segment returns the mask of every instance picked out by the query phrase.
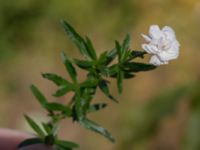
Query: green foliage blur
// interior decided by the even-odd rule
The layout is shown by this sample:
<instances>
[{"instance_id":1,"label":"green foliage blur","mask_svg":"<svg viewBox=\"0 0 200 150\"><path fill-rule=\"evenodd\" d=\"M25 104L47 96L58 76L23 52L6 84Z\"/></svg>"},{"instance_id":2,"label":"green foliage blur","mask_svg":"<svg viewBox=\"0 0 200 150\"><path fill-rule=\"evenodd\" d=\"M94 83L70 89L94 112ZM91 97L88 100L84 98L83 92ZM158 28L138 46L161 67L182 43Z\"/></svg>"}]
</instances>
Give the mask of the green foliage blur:
<instances>
[{"instance_id":1,"label":"green foliage blur","mask_svg":"<svg viewBox=\"0 0 200 150\"><path fill-rule=\"evenodd\" d=\"M149 25L156 24L163 26L168 25L174 28L181 46L179 59L172 61L169 65L161 66L154 71L143 74L139 74L133 81L124 81L124 93L119 98L119 104L109 104L110 109L103 110L102 113L91 115L91 118L97 117L100 122L113 133L116 138L116 144L111 144L102 138L94 134L81 129L70 122L63 122L63 131L69 129L67 133L61 132L60 136L71 140L76 141L82 145L81 150L149 150L200 150L200 133L199 80L200 72L199 68L200 62L200 47L199 43L200 37L199 31L200 21L200 4L199 0L153 0L146 1L128 0L89 0L85 1L81 0L59 0L55 1L51 0L0 0L0 65L1 69L0 74L0 127L13 128L25 131L30 131L23 118L24 113L31 114L40 120L46 119L40 111L40 107L32 95L28 87L32 83L36 83L49 98L56 87L52 84L42 80L40 76L41 72L57 72L65 77L65 70L62 66L58 56L62 50L71 55L79 57L79 55L72 44L68 41L59 22L64 19L71 23L83 35L89 35L90 39L94 42L99 54L104 50L113 48L115 39L121 40L129 32L132 38L131 48L137 50L141 49L141 45L144 41L141 36L141 33L147 33ZM97 99L102 102L107 98L99 93ZM111 92L117 94L117 88L113 86ZM67 101L69 97L65 97L60 101ZM144 61L148 62L148 58Z\"/></svg>"}]
</instances>

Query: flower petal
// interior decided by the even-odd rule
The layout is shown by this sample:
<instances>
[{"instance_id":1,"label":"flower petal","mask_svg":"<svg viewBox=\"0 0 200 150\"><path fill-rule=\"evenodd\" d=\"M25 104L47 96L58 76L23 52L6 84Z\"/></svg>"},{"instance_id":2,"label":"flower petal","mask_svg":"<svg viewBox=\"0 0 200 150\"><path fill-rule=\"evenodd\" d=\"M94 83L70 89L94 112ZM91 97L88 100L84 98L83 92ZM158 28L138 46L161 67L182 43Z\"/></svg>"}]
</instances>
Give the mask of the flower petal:
<instances>
[{"instance_id":1,"label":"flower petal","mask_svg":"<svg viewBox=\"0 0 200 150\"><path fill-rule=\"evenodd\" d=\"M149 30L149 34L151 38L155 39L159 39L164 36L163 35L163 34L158 25L151 25Z\"/></svg>"},{"instance_id":2,"label":"flower petal","mask_svg":"<svg viewBox=\"0 0 200 150\"><path fill-rule=\"evenodd\" d=\"M141 34L143 38L144 38L146 42L150 42L152 40L149 36L142 34Z\"/></svg>"},{"instance_id":3,"label":"flower petal","mask_svg":"<svg viewBox=\"0 0 200 150\"><path fill-rule=\"evenodd\" d=\"M165 35L165 37L169 40L175 40L176 38L174 30L170 27L168 26L164 26L166 27L163 27L162 31Z\"/></svg>"},{"instance_id":4,"label":"flower petal","mask_svg":"<svg viewBox=\"0 0 200 150\"><path fill-rule=\"evenodd\" d=\"M173 49L173 46L170 50L166 51L162 51L162 52L158 54L159 59L163 61L167 61L175 59L179 56L179 53L177 49Z\"/></svg>"},{"instance_id":5,"label":"flower petal","mask_svg":"<svg viewBox=\"0 0 200 150\"><path fill-rule=\"evenodd\" d=\"M158 55L153 55L151 58L149 63L154 65L157 66L165 64L168 64L168 61L162 61L156 56Z\"/></svg>"},{"instance_id":6,"label":"flower petal","mask_svg":"<svg viewBox=\"0 0 200 150\"><path fill-rule=\"evenodd\" d=\"M151 54L156 54L160 52L158 48L154 45L146 44L142 44L142 48L148 53Z\"/></svg>"}]
</instances>

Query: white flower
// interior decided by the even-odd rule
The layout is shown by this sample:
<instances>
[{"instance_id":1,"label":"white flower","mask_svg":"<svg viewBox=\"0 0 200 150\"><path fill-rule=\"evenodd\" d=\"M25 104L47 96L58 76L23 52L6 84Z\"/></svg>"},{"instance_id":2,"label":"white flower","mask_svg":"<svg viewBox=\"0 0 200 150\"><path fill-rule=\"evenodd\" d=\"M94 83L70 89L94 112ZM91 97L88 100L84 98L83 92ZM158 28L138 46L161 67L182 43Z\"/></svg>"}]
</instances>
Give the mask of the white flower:
<instances>
[{"instance_id":1,"label":"white flower","mask_svg":"<svg viewBox=\"0 0 200 150\"><path fill-rule=\"evenodd\" d=\"M161 29L160 29L158 25L151 25L149 31L149 36L145 35L142 34L143 37L148 44L142 44L142 48L148 53L153 55L152 56L149 63L158 66L164 64L168 64L168 61L177 58L179 54L179 49L180 45L178 41L176 40L176 36L174 31L171 27L167 26L166 26Z\"/></svg>"}]
</instances>

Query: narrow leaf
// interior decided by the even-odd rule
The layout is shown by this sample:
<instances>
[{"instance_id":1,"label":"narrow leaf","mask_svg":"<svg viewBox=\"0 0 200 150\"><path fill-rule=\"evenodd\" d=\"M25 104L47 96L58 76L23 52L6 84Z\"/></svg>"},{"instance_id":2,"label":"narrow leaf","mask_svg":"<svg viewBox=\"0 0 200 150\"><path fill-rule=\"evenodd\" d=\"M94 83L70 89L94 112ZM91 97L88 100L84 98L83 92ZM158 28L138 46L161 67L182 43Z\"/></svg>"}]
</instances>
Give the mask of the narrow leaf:
<instances>
[{"instance_id":1,"label":"narrow leaf","mask_svg":"<svg viewBox=\"0 0 200 150\"><path fill-rule=\"evenodd\" d=\"M106 66L110 64L115 58L117 55L117 51L115 47L114 49L111 49L113 50L103 52L100 56L98 62L99 65L106 65Z\"/></svg>"},{"instance_id":2,"label":"narrow leaf","mask_svg":"<svg viewBox=\"0 0 200 150\"><path fill-rule=\"evenodd\" d=\"M105 129L94 122L90 120L86 119L85 119L80 122L85 128L90 129L90 130L102 135L112 142L114 142L115 141L111 134Z\"/></svg>"},{"instance_id":3,"label":"narrow leaf","mask_svg":"<svg viewBox=\"0 0 200 150\"><path fill-rule=\"evenodd\" d=\"M72 111L71 110L69 107L63 105L63 104L53 102L51 103L47 103L45 107L46 107L47 110L52 111L60 111L64 112L67 116L71 116Z\"/></svg>"},{"instance_id":4,"label":"narrow leaf","mask_svg":"<svg viewBox=\"0 0 200 150\"><path fill-rule=\"evenodd\" d=\"M91 59L93 60L97 60L97 58L95 50L93 45L91 41L87 36L86 38L86 42L88 53L89 54Z\"/></svg>"},{"instance_id":5,"label":"narrow leaf","mask_svg":"<svg viewBox=\"0 0 200 150\"><path fill-rule=\"evenodd\" d=\"M66 56L64 52L62 52L61 55L61 57L69 74L73 81L76 82L77 81L77 77L76 79L77 75L76 70L75 69L68 57Z\"/></svg>"},{"instance_id":6,"label":"narrow leaf","mask_svg":"<svg viewBox=\"0 0 200 150\"><path fill-rule=\"evenodd\" d=\"M128 62L130 63L126 63L123 68L125 70L123 71L134 72L147 71L152 70L156 68L156 66L149 64L140 63L132 62Z\"/></svg>"},{"instance_id":7,"label":"narrow leaf","mask_svg":"<svg viewBox=\"0 0 200 150\"><path fill-rule=\"evenodd\" d=\"M100 82L99 80L99 87L104 94L112 100L116 102L119 102L110 94L109 89L107 83L105 80L101 80Z\"/></svg>"},{"instance_id":8,"label":"narrow leaf","mask_svg":"<svg viewBox=\"0 0 200 150\"><path fill-rule=\"evenodd\" d=\"M124 73L124 79L129 79L135 77L135 75L131 73L125 72Z\"/></svg>"},{"instance_id":9,"label":"narrow leaf","mask_svg":"<svg viewBox=\"0 0 200 150\"><path fill-rule=\"evenodd\" d=\"M123 72L119 70L117 77L117 85L119 94L121 94L123 89L122 80L123 82Z\"/></svg>"},{"instance_id":10,"label":"narrow leaf","mask_svg":"<svg viewBox=\"0 0 200 150\"><path fill-rule=\"evenodd\" d=\"M118 41L115 41L115 47L117 51L118 57L118 61L121 62L122 52L121 51L121 47Z\"/></svg>"},{"instance_id":11,"label":"narrow leaf","mask_svg":"<svg viewBox=\"0 0 200 150\"><path fill-rule=\"evenodd\" d=\"M31 85L31 90L34 95L41 105L44 107L47 102L46 98L44 96L36 87L37 86Z\"/></svg>"},{"instance_id":12,"label":"narrow leaf","mask_svg":"<svg viewBox=\"0 0 200 150\"><path fill-rule=\"evenodd\" d=\"M61 22L69 38L78 48L81 54L85 56L86 57L88 57L88 54L86 45L84 40L73 28L70 24L63 20Z\"/></svg>"},{"instance_id":13,"label":"narrow leaf","mask_svg":"<svg viewBox=\"0 0 200 150\"><path fill-rule=\"evenodd\" d=\"M33 119L32 120L29 116L25 115L24 116L26 120L35 132L42 138L46 135L45 134L41 128L40 128L38 124L37 126L37 124Z\"/></svg>"},{"instance_id":14,"label":"narrow leaf","mask_svg":"<svg viewBox=\"0 0 200 150\"><path fill-rule=\"evenodd\" d=\"M121 55L122 58L120 59L124 60L129 48L130 40L130 36L131 35L127 34L123 42L121 50L122 52L122 57Z\"/></svg>"},{"instance_id":15,"label":"narrow leaf","mask_svg":"<svg viewBox=\"0 0 200 150\"><path fill-rule=\"evenodd\" d=\"M69 82L60 76L57 75L53 73L44 73L43 72L42 77L54 82L55 84L59 86L62 85L67 85L71 83Z\"/></svg>"},{"instance_id":16,"label":"narrow leaf","mask_svg":"<svg viewBox=\"0 0 200 150\"><path fill-rule=\"evenodd\" d=\"M98 84L98 80L95 78L91 78L93 77L89 78L85 81L80 84L82 88L92 88L97 86Z\"/></svg>"},{"instance_id":17,"label":"narrow leaf","mask_svg":"<svg viewBox=\"0 0 200 150\"><path fill-rule=\"evenodd\" d=\"M42 122L42 125L44 129L48 135L51 134L52 134L52 125L47 123Z\"/></svg>"},{"instance_id":18,"label":"narrow leaf","mask_svg":"<svg viewBox=\"0 0 200 150\"><path fill-rule=\"evenodd\" d=\"M90 105L90 106L88 110L88 113L93 112L95 112L105 108L107 105L106 103L98 103L100 104L96 104Z\"/></svg>"},{"instance_id":19,"label":"narrow leaf","mask_svg":"<svg viewBox=\"0 0 200 150\"><path fill-rule=\"evenodd\" d=\"M17 147L17 148L21 148L32 145L37 144L44 143L44 141L42 139L38 138L29 138L31 139L27 139L21 142Z\"/></svg>"},{"instance_id":20,"label":"narrow leaf","mask_svg":"<svg viewBox=\"0 0 200 150\"><path fill-rule=\"evenodd\" d=\"M79 68L87 70L91 69L94 64L92 61L84 60L82 60L74 59L74 62Z\"/></svg>"},{"instance_id":21,"label":"narrow leaf","mask_svg":"<svg viewBox=\"0 0 200 150\"><path fill-rule=\"evenodd\" d=\"M71 86L73 85L69 86L61 86L53 95L53 96L58 97L64 96L66 94L71 91L74 91L74 88Z\"/></svg>"},{"instance_id":22,"label":"narrow leaf","mask_svg":"<svg viewBox=\"0 0 200 150\"><path fill-rule=\"evenodd\" d=\"M129 61L138 57L143 58L144 58L144 55L148 53L144 51L131 51L131 53L128 60Z\"/></svg>"},{"instance_id":23,"label":"narrow leaf","mask_svg":"<svg viewBox=\"0 0 200 150\"><path fill-rule=\"evenodd\" d=\"M79 147L79 145L73 142L60 140L56 140L55 143L57 145L65 149L65 148L67 149L70 148L68 149L77 148Z\"/></svg>"},{"instance_id":24,"label":"narrow leaf","mask_svg":"<svg viewBox=\"0 0 200 150\"><path fill-rule=\"evenodd\" d=\"M58 145L55 145L55 149L58 150L74 150L70 148L64 148Z\"/></svg>"}]
</instances>

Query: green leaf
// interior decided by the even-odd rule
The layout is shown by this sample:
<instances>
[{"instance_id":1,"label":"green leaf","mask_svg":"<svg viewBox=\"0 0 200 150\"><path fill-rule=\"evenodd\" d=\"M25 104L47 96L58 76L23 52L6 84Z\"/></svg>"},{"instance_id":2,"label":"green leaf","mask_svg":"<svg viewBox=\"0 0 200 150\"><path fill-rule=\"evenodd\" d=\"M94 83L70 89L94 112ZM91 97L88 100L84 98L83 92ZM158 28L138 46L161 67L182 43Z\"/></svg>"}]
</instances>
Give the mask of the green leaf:
<instances>
[{"instance_id":1,"label":"green leaf","mask_svg":"<svg viewBox=\"0 0 200 150\"><path fill-rule=\"evenodd\" d=\"M85 81L80 84L81 87L84 88L93 88L97 86L98 84L98 79L91 77L89 78Z\"/></svg>"},{"instance_id":2,"label":"green leaf","mask_svg":"<svg viewBox=\"0 0 200 150\"><path fill-rule=\"evenodd\" d=\"M84 40L73 28L70 24L63 20L61 22L69 38L78 48L81 54L85 56L86 57L90 56L89 55L87 49L86 44Z\"/></svg>"},{"instance_id":3,"label":"green leaf","mask_svg":"<svg viewBox=\"0 0 200 150\"><path fill-rule=\"evenodd\" d=\"M148 53L144 51L131 51L131 53L128 60L129 61L133 59L138 57L143 58L144 58L144 55Z\"/></svg>"},{"instance_id":4,"label":"green leaf","mask_svg":"<svg viewBox=\"0 0 200 150\"><path fill-rule=\"evenodd\" d=\"M55 149L58 150L74 150L70 148L64 148L58 145L55 145Z\"/></svg>"},{"instance_id":5,"label":"green leaf","mask_svg":"<svg viewBox=\"0 0 200 150\"><path fill-rule=\"evenodd\" d=\"M135 75L131 73L126 72L122 73L124 74L123 77L124 75L124 79L129 79L135 77Z\"/></svg>"},{"instance_id":6,"label":"green leaf","mask_svg":"<svg viewBox=\"0 0 200 150\"><path fill-rule=\"evenodd\" d=\"M121 51L122 55L121 57L123 57L120 59L125 60L127 52L128 52L130 41L130 36L131 35L127 34L123 42L121 50L122 52Z\"/></svg>"},{"instance_id":7,"label":"green leaf","mask_svg":"<svg viewBox=\"0 0 200 150\"><path fill-rule=\"evenodd\" d=\"M156 66L149 64L140 63L132 62L128 62L130 63L126 63L123 68L124 71L133 72L148 71L152 70L156 68Z\"/></svg>"},{"instance_id":8,"label":"green leaf","mask_svg":"<svg viewBox=\"0 0 200 150\"><path fill-rule=\"evenodd\" d=\"M45 137L45 133L43 131L39 126L40 125L36 125L38 124L32 119L28 116L26 115L24 115L24 116L26 120L35 132L42 138L43 138Z\"/></svg>"},{"instance_id":9,"label":"green leaf","mask_svg":"<svg viewBox=\"0 0 200 150\"><path fill-rule=\"evenodd\" d=\"M55 141L55 136L52 134L50 134L46 136L45 137L44 141L46 145L53 145Z\"/></svg>"},{"instance_id":10,"label":"green leaf","mask_svg":"<svg viewBox=\"0 0 200 150\"><path fill-rule=\"evenodd\" d=\"M70 86L61 86L53 95L53 96L58 97L64 96L66 94L71 91L74 91L74 86L72 85L68 85Z\"/></svg>"},{"instance_id":11,"label":"green leaf","mask_svg":"<svg viewBox=\"0 0 200 150\"><path fill-rule=\"evenodd\" d=\"M48 135L51 134L52 134L52 128L53 128L51 124L42 122L42 125L44 129Z\"/></svg>"},{"instance_id":12,"label":"green leaf","mask_svg":"<svg viewBox=\"0 0 200 150\"><path fill-rule=\"evenodd\" d=\"M73 96L73 101L74 99L75 103L72 110L74 110L73 112L73 116L72 114L74 121L76 120L80 121L81 120L85 117L86 112L84 111L85 101L86 100L82 99L80 91L77 91L74 97Z\"/></svg>"},{"instance_id":13,"label":"green leaf","mask_svg":"<svg viewBox=\"0 0 200 150\"><path fill-rule=\"evenodd\" d=\"M118 65L115 64L109 67L104 68L101 73L103 73L101 74L107 77L110 77L117 76L118 70Z\"/></svg>"},{"instance_id":14,"label":"green leaf","mask_svg":"<svg viewBox=\"0 0 200 150\"><path fill-rule=\"evenodd\" d=\"M79 68L87 70L91 69L94 64L92 61L84 60L82 60L74 59L74 62Z\"/></svg>"},{"instance_id":15,"label":"green leaf","mask_svg":"<svg viewBox=\"0 0 200 150\"><path fill-rule=\"evenodd\" d=\"M99 87L104 94L108 97L115 102L119 102L110 94L109 89L107 83L107 81L105 80L100 80L99 83Z\"/></svg>"},{"instance_id":16,"label":"green leaf","mask_svg":"<svg viewBox=\"0 0 200 150\"><path fill-rule=\"evenodd\" d=\"M93 112L95 112L105 108L107 105L106 103L98 103L100 104L96 104L90 105L90 106L88 110L88 113Z\"/></svg>"},{"instance_id":17,"label":"green leaf","mask_svg":"<svg viewBox=\"0 0 200 150\"><path fill-rule=\"evenodd\" d=\"M31 139L27 139L21 142L17 147L18 149L28 146L36 144L44 143L44 141L42 139L38 138L29 138Z\"/></svg>"},{"instance_id":18,"label":"green leaf","mask_svg":"<svg viewBox=\"0 0 200 150\"><path fill-rule=\"evenodd\" d=\"M95 50L91 41L87 36L86 38L86 43L88 51L88 55L89 54L91 59L93 60L97 60L97 58Z\"/></svg>"},{"instance_id":19,"label":"green leaf","mask_svg":"<svg viewBox=\"0 0 200 150\"><path fill-rule=\"evenodd\" d=\"M75 69L68 57L66 56L64 52L62 52L61 55L61 57L69 74L73 81L76 82L77 82L77 74Z\"/></svg>"},{"instance_id":20,"label":"green leaf","mask_svg":"<svg viewBox=\"0 0 200 150\"><path fill-rule=\"evenodd\" d=\"M117 51L118 57L118 61L121 62L122 53L121 48L121 47L118 41L115 41L115 47Z\"/></svg>"},{"instance_id":21,"label":"green leaf","mask_svg":"<svg viewBox=\"0 0 200 150\"><path fill-rule=\"evenodd\" d=\"M44 96L36 87L37 86L31 85L31 90L34 95L41 105L44 107L47 102L46 98Z\"/></svg>"},{"instance_id":22,"label":"green leaf","mask_svg":"<svg viewBox=\"0 0 200 150\"><path fill-rule=\"evenodd\" d=\"M106 63L105 64L107 65L114 60L114 59L117 55L117 51L115 47L113 50L112 48L112 50L107 52L106 57Z\"/></svg>"},{"instance_id":23,"label":"green leaf","mask_svg":"<svg viewBox=\"0 0 200 150\"><path fill-rule=\"evenodd\" d=\"M79 145L73 142L60 140L56 140L55 143L56 145L60 147L65 149L69 149L78 148L79 146Z\"/></svg>"},{"instance_id":24,"label":"green leaf","mask_svg":"<svg viewBox=\"0 0 200 150\"><path fill-rule=\"evenodd\" d=\"M82 124L85 128L90 129L90 130L102 135L108 139L112 142L114 142L115 141L111 134L105 129L94 122L90 120L86 119L84 119L80 122L81 124L81 126Z\"/></svg>"},{"instance_id":25,"label":"green leaf","mask_svg":"<svg viewBox=\"0 0 200 150\"><path fill-rule=\"evenodd\" d=\"M103 52L100 56L98 62L99 65L107 66L108 65L114 60L117 55L117 51L115 47L114 49L111 49L113 50Z\"/></svg>"},{"instance_id":26,"label":"green leaf","mask_svg":"<svg viewBox=\"0 0 200 150\"><path fill-rule=\"evenodd\" d=\"M62 104L53 102L51 103L47 103L46 106L45 106L47 110L52 111L60 111L64 112L67 116L71 116L72 112L70 108Z\"/></svg>"},{"instance_id":27,"label":"green leaf","mask_svg":"<svg viewBox=\"0 0 200 150\"><path fill-rule=\"evenodd\" d=\"M54 82L55 84L59 86L62 85L68 85L71 83L69 82L60 76L57 75L53 73L44 73L43 72L42 77Z\"/></svg>"},{"instance_id":28,"label":"green leaf","mask_svg":"<svg viewBox=\"0 0 200 150\"><path fill-rule=\"evenodd\" d=\"M121 94L123 89L123 84L122 86L123 78L123 72L119 70L117 77L117 85L119 94Z\"/></svg>"}]
</instances>

